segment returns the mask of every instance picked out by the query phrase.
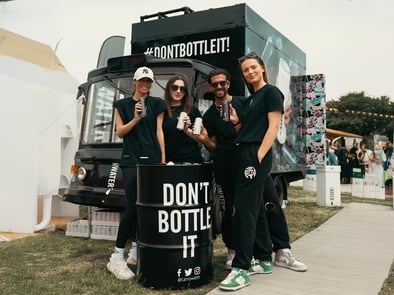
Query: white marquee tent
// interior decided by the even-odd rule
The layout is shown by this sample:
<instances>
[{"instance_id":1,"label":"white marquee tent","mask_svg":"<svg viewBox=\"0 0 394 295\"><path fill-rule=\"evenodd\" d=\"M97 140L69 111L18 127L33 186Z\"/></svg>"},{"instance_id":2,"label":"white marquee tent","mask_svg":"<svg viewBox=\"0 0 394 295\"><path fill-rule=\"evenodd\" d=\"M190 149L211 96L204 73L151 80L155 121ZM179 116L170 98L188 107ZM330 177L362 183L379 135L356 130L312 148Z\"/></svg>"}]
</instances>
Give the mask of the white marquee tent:
<instances>
[{"instance_id":1,"label":"white marquee tent","mask_svg":"<svg viewBox=\"0 0 394 295\"><path fill-rule=\"evenodd\" d=\"M69 172L78 143L78 123L80 106L76 100L78 82L68 73L55 54L49 46L24 37L0 28L0 87L1 91L0 122L1 143L0 148L1 155L0 160L0 231L28 233L43 229L49 225L51 215L56 214L62 216L62 210L71 210L64 215L74 214L76 209L70 204L62 202L51 202L58 192L59 188L67 184ZM43 202L43 217L39 217L40 197Z\"/></svg>"}]
</instances>

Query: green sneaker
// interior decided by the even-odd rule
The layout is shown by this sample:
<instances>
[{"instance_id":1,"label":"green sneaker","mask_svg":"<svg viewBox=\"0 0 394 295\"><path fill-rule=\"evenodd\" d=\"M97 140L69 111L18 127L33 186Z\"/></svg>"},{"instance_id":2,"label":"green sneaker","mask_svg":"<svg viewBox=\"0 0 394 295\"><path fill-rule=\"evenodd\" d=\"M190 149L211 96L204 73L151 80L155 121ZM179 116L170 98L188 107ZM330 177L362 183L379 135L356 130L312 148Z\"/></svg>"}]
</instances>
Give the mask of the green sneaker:
<instances>
[{"instance_id":1,"label":"green sneaker","mask_svg":"<svg viewBox=\"0 0 394 295\"><path fill-rule=\"evenodd\" d=\"M232 291L238 290L251 284L251 281L248 272L238 268L233 268L232 270L224 280L219 284L219 288L223 290Z\"/></svg>"},{"instance_id":2,"label":"green sneaker","mask_svg":"<svg viewBox=\"0 0 394 295\"><path fill-rule=\"evenodd\" d=\"M251 264L251 265L248 271L249 275L260 274L267 274L272 273L272 266L270 261L261 261L257 259L252 259Z\"/></svg>"}]
</instances>

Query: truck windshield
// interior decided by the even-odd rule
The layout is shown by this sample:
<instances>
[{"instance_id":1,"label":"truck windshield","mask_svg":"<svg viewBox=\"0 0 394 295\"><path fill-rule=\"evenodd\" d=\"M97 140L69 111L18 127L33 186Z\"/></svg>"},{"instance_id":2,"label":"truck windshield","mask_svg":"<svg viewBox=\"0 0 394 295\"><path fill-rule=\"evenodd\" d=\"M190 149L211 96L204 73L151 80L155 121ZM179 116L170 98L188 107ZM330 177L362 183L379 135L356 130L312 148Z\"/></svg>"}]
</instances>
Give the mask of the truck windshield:
<instances>
[{"instance_id":1,"label":"truck windshield","mask_svg":"<svg viewBox=\"0 0 394 295\"><path fill-rule=\"evenodd\" d=\"M118 92L119 97L124 97L124 93L120 93L113 85L111 85L106 81L101 81L91 85L88 96L87 103L85 107L84 126L82 140L82 144L108 143L115 142L121 142L121 140L114 131L113 117L113 104ZM119 85L116 80L114 85Z\"/></svg>"}]
</instances>

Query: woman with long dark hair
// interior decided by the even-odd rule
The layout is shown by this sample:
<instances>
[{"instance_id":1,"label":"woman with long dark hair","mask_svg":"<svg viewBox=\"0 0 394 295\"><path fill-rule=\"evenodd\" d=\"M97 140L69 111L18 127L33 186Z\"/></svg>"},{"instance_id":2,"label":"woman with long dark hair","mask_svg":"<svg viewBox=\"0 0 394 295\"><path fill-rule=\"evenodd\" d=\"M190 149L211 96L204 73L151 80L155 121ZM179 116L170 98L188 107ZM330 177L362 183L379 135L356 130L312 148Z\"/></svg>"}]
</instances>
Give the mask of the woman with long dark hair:
<instances>
[{"instance_id":1,"label":"woman with long dark hair","mask_svg":"<svg viewBox=\"0 0 394 295\"><path fill-rule=\"evenodd\" d=\"M202 163L202 156L197 136L193 134L191 127L197 117L201 117L201 114L197 107L193 106L187 79L184 75L179 74L172 77L167 82L164 95L164 99L166 106L166 110L164 118L163 127L165 142L166 158L167 162L182 163ZM178 120L181 120L180 125L178 125Z\"/></svg>"}]
</instances>

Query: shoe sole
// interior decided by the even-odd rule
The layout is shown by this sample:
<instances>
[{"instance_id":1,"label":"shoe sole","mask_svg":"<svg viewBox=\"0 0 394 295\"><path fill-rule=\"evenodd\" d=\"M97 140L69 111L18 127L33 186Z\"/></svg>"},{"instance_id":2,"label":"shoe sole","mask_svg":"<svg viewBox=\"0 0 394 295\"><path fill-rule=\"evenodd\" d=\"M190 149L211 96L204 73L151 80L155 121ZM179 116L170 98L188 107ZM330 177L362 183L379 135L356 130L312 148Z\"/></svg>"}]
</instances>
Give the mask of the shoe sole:
<instances>
[{"instance_id":1,"label":"shoe sole","mask_svg":"<svg viewBox=\"0 0 394 295\"><path fill-rule=\"evenodd\" d=\"M112 274L118 279L123 280L128 280L132 279L135 275L133 275L128 278L120 276L117 274L113 273L109 267L108 266L107 264L107 270Z\"/></svg>"},{"instance_id":2,"label":"shoe sole","mask_svg":"<svg viewBox=\"0 0 394 295\"><path fill-rule=\"evenodd\" d=\"M254 273L249 272L248 274L251 276L258 274L271 274L272 272L272 270L268 272L252 272Z\"/></svg>"},{"instance_id":3,"label":"shoe sole","mask_svg":"<svg viewBox=\"0 0 394 295\"><path fill-rule=\"evenodd\" d=\"M249 283L242 286L236 287L228 287L220 286L219 284L219 288L226 291L235 291L241 289L250 285L251 283L250 281Z\"/></svg>"},{"instance_id":4,"label":"shoe sole","mask_svg":"<svg viewBox=\"0 0 394 295\"><path fill-rule=\"evenodd\" d=\"M133 265L137 265L137 259L133 258L128 258L126 262L129 264Z\"/></svg>"},{"instance_id":5,"label":"shoe sole","mask_svg":"<svg viewBox=\"0 0 394 295\"><path fill-rule=\"evenodd\" d=\"M279 267L282 267L287 268L294 271L301 272L305 272L307 271L307 267L306 269L302 269L289 266L287 264L283 264L280 262L276 262L275 260L274 265L275 265Z\"/></svg>"}]
</instances>

